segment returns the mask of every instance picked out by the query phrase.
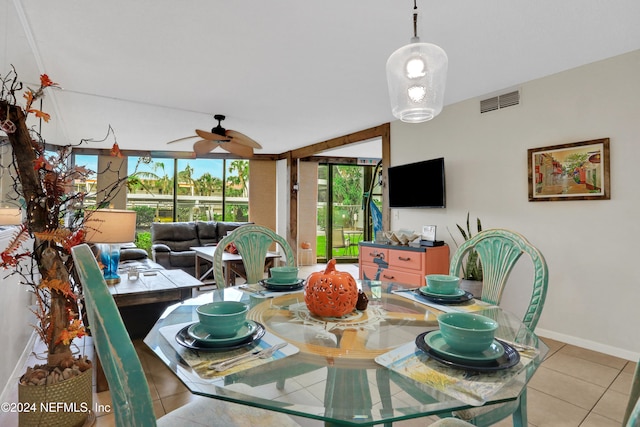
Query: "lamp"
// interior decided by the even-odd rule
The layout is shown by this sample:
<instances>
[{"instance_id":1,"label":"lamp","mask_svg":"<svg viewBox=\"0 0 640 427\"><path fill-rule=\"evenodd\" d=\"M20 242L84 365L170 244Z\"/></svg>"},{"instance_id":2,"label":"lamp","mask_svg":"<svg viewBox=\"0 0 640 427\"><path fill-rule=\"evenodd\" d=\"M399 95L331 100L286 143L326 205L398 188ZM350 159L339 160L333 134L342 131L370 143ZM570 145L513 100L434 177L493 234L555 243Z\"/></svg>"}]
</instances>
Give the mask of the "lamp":
<instances>
[{"instance_id":1,"label":"lamp","mask_svg":"<svg viewBox=\"0 0 640 427\"><path fill-rule=\"evenodd\" d=\"M86 216L85 225L86 234L85 241L89 243L97 243L100 251L100 260L104 267L103 269L105 281L109 284L116 284L120 282L120 278L118 274L118 266L120 258L120 250L121 244L126 243L133 242L135 238L136 212L128 210L104 209L97 209Z\"/></svg>"},{"instance_id":2,"label":"lamp","mask_svg":"<svg viewBox=\"0 0 640 427\"><path fill-rule=\"evenodd\" d=\"M426 43L420 43L417 34L417 9L416 0L414 0L414 12L413 16L414 34L410 44L404 46L395 51L388 59L386 66L389 93L392 110L392 114L403 122L416 123L427 121L432 119L442 111L448 62L448 58L444 50L437 45Z\"/></svg>"},{"instance_id":3,"label":"lamp","mask_svg":"<svg viewBox=\"0 0 640 427\"><path fill-rule=\"evenodd\" d=\"M17 225L22 224L22 217L21 212L19 208L7 207L0 207L0 225Z\"/></svg>"}]
</instances>

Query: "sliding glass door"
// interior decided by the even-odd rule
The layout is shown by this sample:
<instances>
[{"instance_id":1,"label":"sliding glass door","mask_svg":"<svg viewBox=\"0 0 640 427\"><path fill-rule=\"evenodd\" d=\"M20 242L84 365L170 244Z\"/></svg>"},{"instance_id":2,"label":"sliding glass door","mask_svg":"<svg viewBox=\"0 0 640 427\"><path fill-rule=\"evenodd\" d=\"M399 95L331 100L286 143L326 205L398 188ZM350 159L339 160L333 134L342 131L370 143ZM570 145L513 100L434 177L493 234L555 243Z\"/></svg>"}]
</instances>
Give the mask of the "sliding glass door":
<instances>
[{"instance_id":1,"label":"sliding glass door","mask_svg":"<svg viewBox=\"0 0 640 427\"><path fill-rule=\"evenodd\" d=\"M357 262L359 254L358 243L369 234L370 222L365 216L363 206L365 188L369 187L372 171L372 167L368 166L331 164L320 164L318 168L318 225L317 252L318 262L326 262L333 257L339 262Z\"/></svg>"}]
</instances>

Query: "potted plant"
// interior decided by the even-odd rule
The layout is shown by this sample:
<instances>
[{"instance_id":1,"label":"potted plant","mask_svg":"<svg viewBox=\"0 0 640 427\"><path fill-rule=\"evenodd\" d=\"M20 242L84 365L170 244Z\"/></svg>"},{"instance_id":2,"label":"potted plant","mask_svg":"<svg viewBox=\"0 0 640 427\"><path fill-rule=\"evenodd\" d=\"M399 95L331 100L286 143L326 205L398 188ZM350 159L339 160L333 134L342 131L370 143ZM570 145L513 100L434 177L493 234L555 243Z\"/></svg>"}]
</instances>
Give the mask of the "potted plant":
<instances>
[{"instance_id":1,"label":"potted plant","mask_svg":"<svg viewBox=\"0 0 640 427\"><path fill-rule=\"evenodd\" d=\"M15 204L22 206L24 220L9 245L0 255L0 267L13 269L21 278L21 282L29 286L35 300L33 311L36 317L35 329L47 348L46 363L28 368L21 378L18 392L20 401L43 398L50 402L69 402L68 410L50 413L55 419L55 425L82 425L90 412L92 392L91 362L84 356L73 356L70 343L86 334L79 307L80 285L74 278L74 267L70 248L84 241L84 214L82 207L86 193L74 191L72 186L74 179L85 177L92 172L83 167L72 166L68 159L72 147L59 147L54 155L47 155L44 142L38 132L27 128L27 116L31 114L48 123L49 115L35 108L34 102L42 98L47 88L58 86L46 75L42 75L37 91L27 88L24 92L24 108L19 104L18 97L24 88L13 68L0 82L0 127L6 134L13 151L13 162L9 167L14 178ZM20 412L20 425L47 422L41 418L48 416L37 406L33 406L37 411ZM58 390L68 391L69 396L55 396Z\"/></svg>"},{"instance_id":2,"label":"potted plant","mask_svg":"<svg viewBox=\"0 0 640 427\"><path fill-rule=\"evenodd\" d=\"M483 278L483 272L480 258L475 250L470 250L467 254L466 260L464 261L462 266L463 278L465 280L478 281L482 282ZM456 223L456 225L462 236L465 242L473 236L470 225L470 216L467 212L466 223L466 229ZM476 227L477 233L481 232L482 230L481 220L476 217ZM457 248L459 245L453 236L451 236Z\"/></svg>"}]
</instances>

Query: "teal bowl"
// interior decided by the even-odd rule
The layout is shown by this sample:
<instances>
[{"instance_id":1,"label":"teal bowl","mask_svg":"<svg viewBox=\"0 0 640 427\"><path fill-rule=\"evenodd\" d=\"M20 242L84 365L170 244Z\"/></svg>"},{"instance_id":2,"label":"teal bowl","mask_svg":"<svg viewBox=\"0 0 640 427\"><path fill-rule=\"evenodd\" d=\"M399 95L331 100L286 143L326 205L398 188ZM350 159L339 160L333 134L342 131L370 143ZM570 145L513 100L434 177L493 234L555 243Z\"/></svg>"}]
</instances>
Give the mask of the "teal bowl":
<instances>
[{"instance_id":1,"label":"teal bowl","mask_svg":"<svg viewBox=\"0 0 640 427\"><path fill-rule=\"evenodd\" d=\"M428 290L433 293L441 294L446 295L454 294L459 287L460 279L459 277L450 275L434 274L424 276L426 280Z\"/></svg>"},{"instance_id":2,"label":"teal bowl","mask_svg":"<svg viewBox=\"0 0 640 427\"><path fill-rule=\"evenodd\" d=\"M271 277L270 281L277 283L286 284L290 284L295 283L298 279L298 274L299 270L298 267L284 266L279 267L274 267L270 268Z\"/></svg>"},{"instance_id":3,"label":"teal bowl","mask_svg":"<svg viewBox=\"0 0 640 427\"><path fill-rule=\"evenodd\" d=\"M451 312L439 315L437 319L440 327L440 331L444 340L454 351L462 353L479 353L489 348L493 341L498 325L496 321L488 317L478 314L458 312Z\"/></svg>"},{"instance_id":4,"label":"teal bowl","mask_svg":"<svg viewBox=\"0 0 640 427\"><path fill-rule=\"evenodd\" d=\"M227 338L235 336L238 331L246 322L246 318L249 308L247 304L235 301L219 301L202 305L196 308L200 323L203 329L214 338Z\"/></svg>"}]
</instances>

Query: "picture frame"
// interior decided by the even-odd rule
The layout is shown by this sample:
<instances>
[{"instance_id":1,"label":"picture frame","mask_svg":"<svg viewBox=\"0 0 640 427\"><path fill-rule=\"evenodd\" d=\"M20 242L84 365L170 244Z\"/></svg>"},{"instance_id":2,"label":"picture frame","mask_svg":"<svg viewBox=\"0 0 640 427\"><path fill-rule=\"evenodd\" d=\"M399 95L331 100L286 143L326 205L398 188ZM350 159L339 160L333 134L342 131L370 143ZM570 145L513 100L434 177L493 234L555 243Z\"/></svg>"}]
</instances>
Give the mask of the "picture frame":
<instances>
[{"instance_id":1,"label":"picture frame","mask_svg":"<svg viewBox=\"0 0 640 427\"><path fill-rule=\"evenodd\" d=\"M610 143L609 138L602 138L593 140L528 149L528 191L529 201L591 200L610 200Z\"/></svg>"},{"instance_id":2,"label":"picture frame","mask_svg":"<svg viewBox=\"0 0 640 427\"><path fill-rule=\"evenodd\" d=\"M435 241L436 239L436 226L434 225L426 225L422 227L422 233L421 238L422 240L431 241Z\"/></svg>"}]
</instances>

